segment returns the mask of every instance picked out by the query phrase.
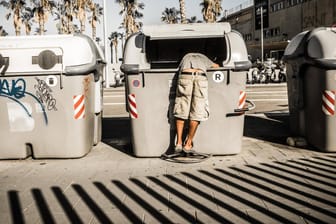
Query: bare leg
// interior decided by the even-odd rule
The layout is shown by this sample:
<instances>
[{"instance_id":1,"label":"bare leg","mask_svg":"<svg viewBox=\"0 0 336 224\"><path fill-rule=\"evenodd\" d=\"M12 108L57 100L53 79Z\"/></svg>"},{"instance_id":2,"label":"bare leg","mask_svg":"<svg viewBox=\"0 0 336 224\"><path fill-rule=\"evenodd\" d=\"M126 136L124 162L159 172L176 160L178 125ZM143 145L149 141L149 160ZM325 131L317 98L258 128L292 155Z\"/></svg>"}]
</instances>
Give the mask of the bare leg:
<instances>
[{"instance_id":1,"label":"bare leg","mask_svg":"<svg viewBox=\"0 0 336 224\"><path fill-rule=\"evenodd\" d=\"M181 145L182 147L183 141L182 137L183 133L184 123L185 121L181 119L178 119L177 117L176 122L177 136L177 140L176 145Z\"/></svg>"},{"instance_id":2,"label":"bare leg","mask_svg":"<svg viewBox=\"0 0 336 224\"><path fill-rule=\"evenodd\" d=\"M192 144L193 139L197 130L197 128L200 122L199 121L191 120L190 121L189 126L189 130L187 138L185 144L184 148L187 150L189 150L193 147Z\"/></svg>"}]
</instances>

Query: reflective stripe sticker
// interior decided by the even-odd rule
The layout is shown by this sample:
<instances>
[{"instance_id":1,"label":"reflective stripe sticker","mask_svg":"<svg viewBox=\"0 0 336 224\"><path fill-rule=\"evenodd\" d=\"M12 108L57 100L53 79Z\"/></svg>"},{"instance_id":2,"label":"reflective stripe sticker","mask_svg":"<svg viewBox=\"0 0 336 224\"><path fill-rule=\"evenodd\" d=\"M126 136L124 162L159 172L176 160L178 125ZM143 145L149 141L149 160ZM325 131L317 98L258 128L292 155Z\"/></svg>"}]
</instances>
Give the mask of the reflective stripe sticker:
<instances>
[{"instance_id":1,"label":"reflective stripe sticker","mask_svg":"<svg viewBox=\"0 0 336 224\"><path fill-rule=\"evenodd\" d=\"M83 119L85 116L85 99L84 95L75 95L77 96L73 96L74 112L74 117L76 120L79 119Z\"/></svg>"},{"instance_id":2,"label":"reflective stripe sticker","mask_svg":"<svg viewBox=\"0 0 336 224\"><path fill-rule=\"evenodd\" d=\"M136 105L135 94L129 94L128 97L128 102L130 111L130 115L132 119L134 119L138 118L138 115L136 107L137 107Z\"/></svg>"},{"instance_id":3,"label":"reflective stripe sticker","mask_svg":"<svg viewBox=\"0 0 336 224\"><path fill-rule=\"evenodd\" d=\"M330 116L335 114L335 91L325 90L322 95L322 110L326 115Z\"/></svg>"},{"instance_id":4,"label":"reflective stripe sticker","mask_svg":"<svg viewBox=\"0 0 336 224\"><path fill-rule=\"evenodd\" d=\"M246 99L246 92L244 91L240 91L239 99L239 103L238 107L239 109L243 109L245 105Z\"/></svg>"}]
</instances>

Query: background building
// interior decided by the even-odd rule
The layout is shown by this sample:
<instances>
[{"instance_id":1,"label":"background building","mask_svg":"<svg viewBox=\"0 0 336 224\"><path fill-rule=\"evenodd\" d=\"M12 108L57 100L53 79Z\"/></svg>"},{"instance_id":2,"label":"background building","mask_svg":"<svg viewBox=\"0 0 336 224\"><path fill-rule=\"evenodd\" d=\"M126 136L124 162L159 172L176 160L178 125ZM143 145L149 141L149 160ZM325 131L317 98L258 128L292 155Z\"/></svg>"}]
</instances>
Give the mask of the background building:
<instances>
[{"instance_id":1,"label":"background building","mask_svg":"<svg viewBox=\"0 0 336 224\"><path fill-rule=\"evenodd\" d=\"M254 0L253 4L245 4L246 7L240 7L239 11L230 12L220 21L227 21L231 23L232 28L240 32L243 36L246 42L249 54L252 56L252 60L261 59L261 53L262 49L261 44L261 27L263 34L263 39L264 59L270 57L281 58L284 50L291 39L300 32L323 26L327 27L336 26L336 0ZM263 26L261 26L261 14L263 15ZM263 10L261 13L261 6Z\"/></svg>"}]
</instances>

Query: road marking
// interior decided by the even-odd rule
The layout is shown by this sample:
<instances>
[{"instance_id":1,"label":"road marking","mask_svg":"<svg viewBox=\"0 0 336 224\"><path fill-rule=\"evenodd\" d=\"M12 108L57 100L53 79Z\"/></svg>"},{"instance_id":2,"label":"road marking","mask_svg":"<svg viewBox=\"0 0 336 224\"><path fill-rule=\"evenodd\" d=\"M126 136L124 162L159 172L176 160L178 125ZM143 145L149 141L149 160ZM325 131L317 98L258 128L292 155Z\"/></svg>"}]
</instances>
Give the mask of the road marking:
<instances>
[{"instance_id":1,"label":"road marking","mask_svg":"<svg viewBox=\"0 0 336 224\"><path fill-rule=\"evenodd\" d=\"M105 103L103 104L107 106L112 105L125 105L125 102L121 103Z\"/></svg>"},{"instance_id":2,"label":"road marking","mask_svg":"<svg viewBox=\"0 0 336 224\"><path fill-rule=\"evenodd\" d=\"M283 94L283 93L287 94L287 91L264 91L258 92L260 91L256 92L258 91L246 91L247 93L252 94L274 94L272 93L276 94L275 93L279 94Z\"/></svg>"},{"instance_id":3,"label":"road marking","mask_svg":"<svg viewBox=\"0 0 336 224\"><path fill-rule=\"evenodd\" d=\"M264 102L271 101L288 101L288 99L251 99L251 101L256 102L261 102L266 101Z\"/></svg>"},{"instance_id":4,"label":"road marking","mask_svg":"<svg viewBox=\"0 0 336 224\"><path fill-rule=\"evenodd\" d=\"M276 98L274 97L279 98L289 98L285 95L278 94L274 95L254 95L248 94L248 96L247 94L248 98Z\"/></svg>"},{"instance_id":5,"label":"road marking","mask_svg":"<svg viewBox=\"0 0 336 224\"><path fill-rule=\"evenodd\" d=\"M104 98L114 98L121 97L125 97L125 95L103 95Z\"/></svg>"}]
</instances>

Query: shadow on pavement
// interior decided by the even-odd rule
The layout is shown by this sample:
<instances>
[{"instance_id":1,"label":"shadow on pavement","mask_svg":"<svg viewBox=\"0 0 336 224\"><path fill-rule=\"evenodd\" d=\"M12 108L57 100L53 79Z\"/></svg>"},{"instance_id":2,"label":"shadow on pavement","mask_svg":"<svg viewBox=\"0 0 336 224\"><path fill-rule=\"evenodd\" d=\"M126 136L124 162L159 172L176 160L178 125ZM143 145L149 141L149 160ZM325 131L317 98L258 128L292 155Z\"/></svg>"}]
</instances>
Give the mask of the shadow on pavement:
<instances>
[{"instance_id":1,"label":"shadow on pavement","mask_svg":"<svg viewBox=\"0 0 336 224\"><path fill-rule=\"evenodd\" d=\"M335 156L327 155L294 159L283 162L274 162L235 166L212 169L189 170L172 174L166 174L151 176L120 178L107 176L105 180L95 179L90 182L85 181L74 182L70 186L41 185L37 182L23 192L11 186L7 190L8 212L12 223L89 223L123 223L127 222L134 223L293 223L336 223L336 186L335 182L336 174L334 170L336 166ZM36 206L23 206L27 200ZM4 207L1 211L6 212Z\"/></svg>"},{"instance_id":2,"label":"shadow on pavement","mask_svg":"<svg viewBox=\"0 0 336 224\"><path fill-rule=\"evenodd\" d=\"M289 135L289 115L281 114L265 113L264 117L247 115L245 117L244 132L244 136L266 141L279 144L286 144L286 139Z\"/></svg>"}]
</instances>

